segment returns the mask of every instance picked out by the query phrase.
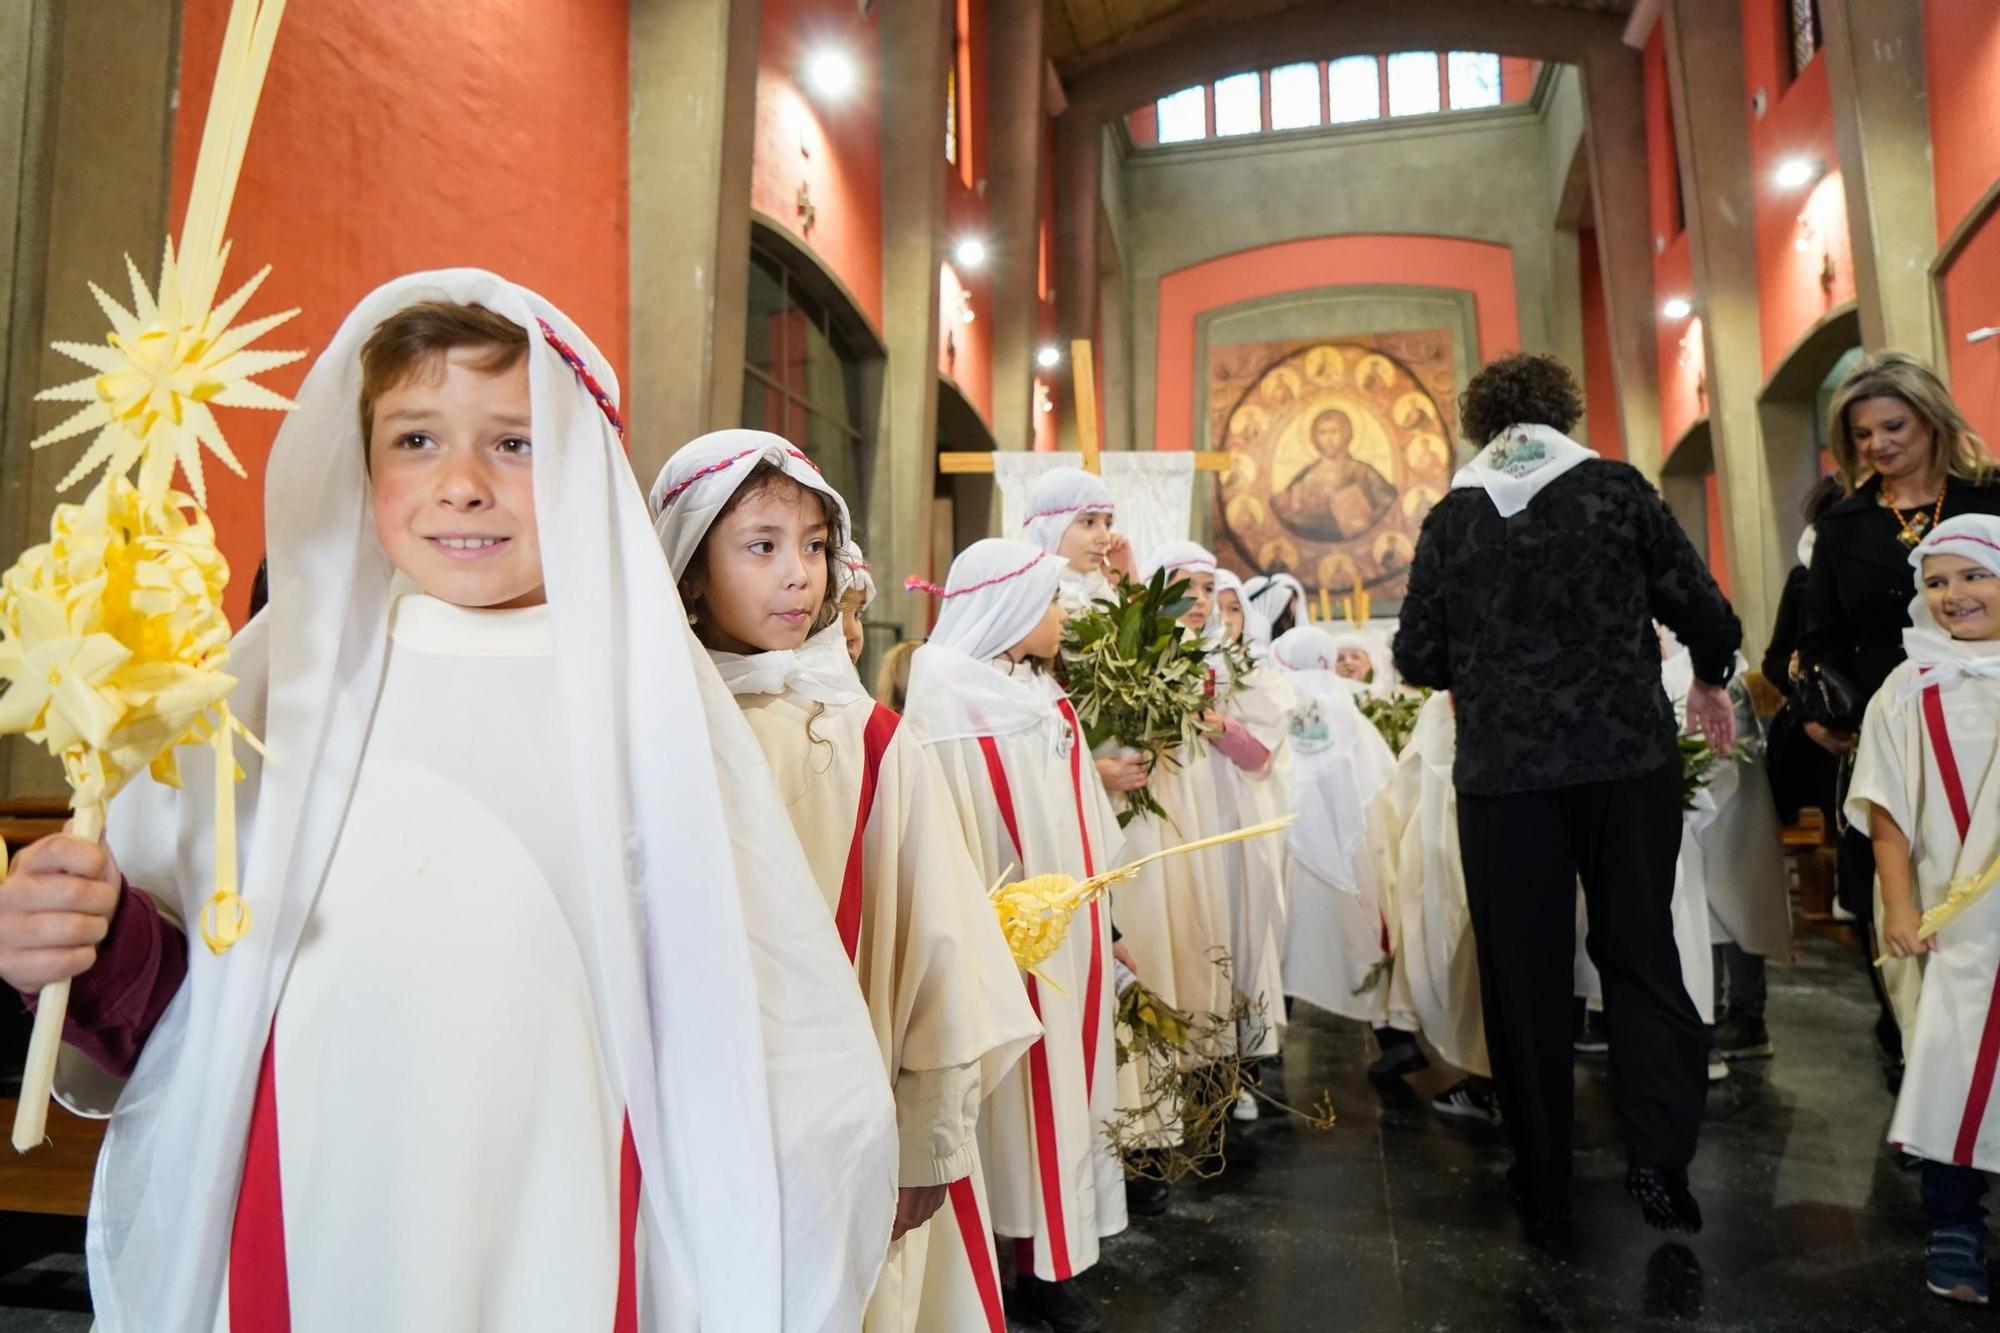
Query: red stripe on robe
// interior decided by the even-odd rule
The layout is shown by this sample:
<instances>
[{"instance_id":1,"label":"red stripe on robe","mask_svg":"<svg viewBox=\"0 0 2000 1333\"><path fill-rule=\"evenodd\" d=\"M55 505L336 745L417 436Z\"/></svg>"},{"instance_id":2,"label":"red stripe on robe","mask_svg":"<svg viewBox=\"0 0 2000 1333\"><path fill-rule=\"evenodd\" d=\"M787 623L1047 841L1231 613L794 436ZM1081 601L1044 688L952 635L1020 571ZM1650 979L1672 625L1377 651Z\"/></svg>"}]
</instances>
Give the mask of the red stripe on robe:
<instances>
[{"instance_id":1,"label":"red stripe on robe","mask_svg":"<svg viewBox=\"0 0 2000 1333\"><path fill-rule=\"evenodd\" d=\"M287 1333L290 1328L288 1280L284 1226L275 1077L275 1021L263 1054L246 1144L246 1155L230 1240L228 1296L230 1327L240 1333Z\"/></svg>"},{"instance_id":2,"label":"red stripe on robe","mask_svg":"<svg viewBox=\"0 0 2000 1333\"><path fill-rule=\"evenodd\" d=\"M1086 1094L1087 1099L1093 1096L1095 1067L1100 1031L1104 949L1102 915L1102 896L1093 899L1090 905L1091 941L1082 1023L1082 1033ZM1071 774L1077 821L1086 877L1095 875L1094 856L1089 833L1083 789L1082 765L1084 749L1083 732L1071 703L1066 697L1058 700L1058 706L1071 731Z\"/></svg>"},{"instance_id":3,"label":"red stripe on robe","mask_svg":"<svg viewBox=\"0 0 2000 1333\"><path fill-rule=\"evenodd\" d=\"M638 1333L637 1268L636 1235L641 1189L640 1165L628 1113L623 1122L619 1185L618 1279L612 1333Z\"/></svg>"},{"instance_id":4,"label":"red stripe on robe","mask_svg":"<svg viewBox=\"0 0 2000 1333\"><path fill-rule=\"evenodd\" d=\"M973 1182L969 1176L953 1182L947 1187L955 1218L985 1317L987 1333L1006 1333L1006 1325L999 1285L997 1263L986 1224L980 1210Z\"/></svg>"},{"instance_id":5,"label":"red stripe on robe","mask_svg":"<svg viewBox=\"0 0 2000 1333\"><path fill-rule=\"evenodd\" d=\"M856 819L835 917L836 930L851 963L857 956L862 914L864 842L884 757L900 723L900 716L885 706L876 704L864 731L864 760Z\"/></svg>"},{"instance_id":6,"label":"red stripe on robe","mask_svg":"<svg viewBox=\"0 0 2000 1333\"><path fill-rule=\"evenodd\" d=\"M1068 1255L1063 1210L1062 1174L1055 1130L1052 1088L1049 1076L1045 1037L1037 1039L1029 1050L1030 1082L1036 1149L1045 1220L1045 1235L1056 1280L1068 1280L1073 1274ZM1022 845L1012 792L996 742L992 736L981 736L979 742L1002 821L1014 843L1017 861L1022 857ZM1041 1016L1037 983L1031 975L1024 977L1027 994L1038 1021Z\"/></svg>"},{"instance_id":7,"label":"red stripe on robe","mask_svg":"<svg viewBox=\"0 0 2000 1333\"><path fill-rule=\"evenodd\" d=\"M1996 1061L2000 1061L2000 976L1996 976L1995 987L1988 1004L1953 1156L1955 1164L1970 1167L1995 1078ZM1932 751L1961 842L1969 833L1971 814L1943 712L1939 687L1931 684L1922 692L1922 709Z\"/></svg>"}]
</instances>

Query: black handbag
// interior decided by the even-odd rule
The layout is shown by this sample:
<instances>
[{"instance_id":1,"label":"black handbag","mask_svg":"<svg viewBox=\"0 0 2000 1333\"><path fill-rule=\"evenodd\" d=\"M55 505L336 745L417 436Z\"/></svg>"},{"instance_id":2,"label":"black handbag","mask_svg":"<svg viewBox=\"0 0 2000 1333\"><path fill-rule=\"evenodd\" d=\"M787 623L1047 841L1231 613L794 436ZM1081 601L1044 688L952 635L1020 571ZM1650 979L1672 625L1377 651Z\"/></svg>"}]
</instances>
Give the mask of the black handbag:
<instances>
[{"instance_id":1,"label":"black handbag","mask_svg":"<svg viewBox=\"0 0 2000 1333\"><path fill-rule=\"evenodd\" d=\"M1845 676L1830 666L1814 662L1806 667L1803 677L1797 683L1793 696L1805 721L1819 724L1829 730L1853 734L1860 732L1867 701Z\"/></svg>"}]
</instances>

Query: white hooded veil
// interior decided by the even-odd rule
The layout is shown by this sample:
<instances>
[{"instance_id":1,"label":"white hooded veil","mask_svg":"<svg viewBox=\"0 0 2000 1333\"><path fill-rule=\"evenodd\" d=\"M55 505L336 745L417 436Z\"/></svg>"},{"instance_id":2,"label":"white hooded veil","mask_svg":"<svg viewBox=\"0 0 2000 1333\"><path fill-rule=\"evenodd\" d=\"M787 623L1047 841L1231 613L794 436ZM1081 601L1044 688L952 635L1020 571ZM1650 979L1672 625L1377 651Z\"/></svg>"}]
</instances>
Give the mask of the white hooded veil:
<instances>
[{"instance_id":1,"label":"white hooded veil","mask_svg":"<svg viewBox=\"0 0 2000 1333\"><path fill-rule=\"evenodd\" d=\"M928 639L912 658L905 717L927 744L979 736L1006 735L1040 726L1048 731L1052 744L1067 731L1051 692L991 665L1035 629L1056 596L1064 561L1025 542L1003 539L983 539L972 544L953 561L945 587L933 590L944 606Z\"/></svg>"},{"instance_id":2,"label":"white hooded veil","mask_svg":"<svg viewBox=\"0 0 2000 1333\"><path fill-rule=\"evenodd\" d=\"M270 748L240 787L242 891L256 924L226 957L191 950L188 979L153 1034L119 1103L99 1159L87 1240L96 1316L104 1330L207 1330L220 1298L253 1090L280 991L340 834L384 671L394 571L372 531L358 413L361 344L386 317L418 301L478 303L528 330L536 508L574 789L548 795L573 807L585 919L571 919L596 995L608 1074L624 1096L643 1175L642 1328L667 1327L660 1305L676 1291L694 1299L706 1331L854 1328L887 1248L896 1173L893 1110L865 1010L755 743L688 629L614 426L617 386L607 362L562 313L533 293L477 269L405 276L373 292L351 312L306 379L272 449L265 494L272 605L235 640L236 708ZM212 765L190 752L180 795L139 781L112 808L109 832L127 874L190 921L213 888Z\"/></svg>"}]
</instances>

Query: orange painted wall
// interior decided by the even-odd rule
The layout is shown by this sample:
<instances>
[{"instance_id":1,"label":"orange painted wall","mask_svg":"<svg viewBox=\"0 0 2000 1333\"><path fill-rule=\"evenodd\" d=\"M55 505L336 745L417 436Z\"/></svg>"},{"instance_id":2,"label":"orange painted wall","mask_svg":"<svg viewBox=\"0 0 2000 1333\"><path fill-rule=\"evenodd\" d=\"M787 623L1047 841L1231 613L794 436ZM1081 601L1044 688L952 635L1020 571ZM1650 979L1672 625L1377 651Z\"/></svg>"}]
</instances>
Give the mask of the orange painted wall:
<instances>
[{"instance_id":1,"label":"orange painted wall","mask_svg":"<svg viewBox=\"0 0 2000 1333\"><path fill-rule=\"evenodd\" d=\"M1654 293L1661 305L1674 297L1695 301L1690 240L1679 219L1680 187L1663 32L1656 26L1642 54L1648 163L1649 215L1652 230ZM1706 412L1701 390L1705 358L1699 315L1673 321L1656 311L1656 345L1663 458Z\"/></svg>"},{"instance_id":2,"label":"orange painted wall","mask_svg":"<svg viewBox=\"0 0 2000 1333\"><path fill-rule=\"evenodd\" d=\"M1707 540L1706 558L1710 569L1725 597L1730 594L1730 580L1726 549L1724 514L1718 476L1712 469L1703 479L1706 516Z\"/></svg>"},{"instance_id":3,"label":"orange painted wall","mask_svg":"<svg viewBox=\"0 0 2000 1333\"><path fill-rule=\"evenodd\" d=\"M1580 371L1585 392L1586 416L1590 447L1605 457L1622 459L1625 455L1617 403L1616 386L1609 341L1607 309L1604 294L1600 257L1593 228L1584 228L1579 234L1579 284L1584 357Z\"/></svg>"},{"instance_id":4,"label":"orange painted wall","mask_svg":"<svg viewBox=\"0 0 2000 1333\"><path fill-rule=\"evenodd\" d=\"M1743 0L1744 59L1757 259L1762 371L1768 378L1789 351L1827 312L1856 298L1853 258L1835 139L1826 58L1816 58L1793 80L1789 79L1789 37L1783 0ZM1781 163L1799 157L1820 163L1826 173L1804 188L1782 188L1775 178ZM1761 121L1748 106L1759 90L1767 95L1767 110Z\"/></svg>"},{"instance_id":5,"label":"orange painted wall","mask_svg":"<svg viewBox=\"0 0 2000 1333\"><path fill-rule=\"evenodd\" d=\"M1957 0L1926 0L1924 15L1938 236L1941 244L1974 213L2000 178L2000 7ZM1990 214L1943 271L1939 290L1954 398L1990 446L2000 442L2000 338L1968 345L1967 332L2000 323L2000 221Z\"/></svg>"},{"instance_id":6,"label":"orange painted wall","mask_svg":"<svg viewBox=\"0 0 2000 1333\"><path fill-rule=\"evenodd\" d=\"M942 162L946 175L946 253L957 284L967 295L974 319L964 323L955 305L947 310L941 300L940 372L950 377L991 428L992 415L992 284L989 267L971 268L949 258L960 240L974 237L990 244L990 206L980 188L986 179L990 133L988 117L986 0L957 0L966 49L959 65L964 88L960 101L970 112L960 126L963 171ZM949 368L944 361L944 333L952 334L955 353Z\"/></svg>"},{"instance_id":7,"label":"orange painted wall","mask_svg":"<svg viewBox=\"0 0 2000 1333\"><path fill-rule=\"evenodd\" d=\"M1316 238L1265 246L1212 259L1165 275L1159 285L1154 449L1194 448L1197 376L1203 372L1196 364L1196 321L1202 312L1269 295L1344 285L1382 284L1436 287L1473 293L1480 344L1472 359L1480 363L1519 348L1520 339L1511 250L1503 245L1444 237L1360 234Z\"/></svg>"},{"instance_id":8,"label":"orange painted wall","mask_svg":"<svg viewBox=\"0 0 2000 1333\"><path fill-rule=\"evenodd\" d=\"M880 67L877 24L860 16L853 0L765 0L760 31L751 196L752 207L797 237L842 282L877 331L882 327L880 93L882 79L890 75ZM836 102L804 86L808 59L823 47L840 49L855 66L856 80L850 92ZM809 229L799 214L800 186L804 186L815 214ZM617 10L622 24L623 6L602 5Z\"/></svg>"},{"instance_id":9,"label":"orange painted wall","mask_svg":"<svg viewBox=\"0 0 2000 1333\"><path fill-rule=\"evenodd\" d=\"M540 291L576 319L623 374L627 352L627 35L623 5L547 5L534 0L316 0L288 7L246 155L229 229L235 245L227 281L239 282L267 262L274 270L246 313L253 317L297 306L304 312L266 341L272 347L321 350L355 302L382 282L407 272L462 264L491 268ZM211 514L235 577L226 604L240 621L263 546L262 476L276 417L226 409L218 416L250 479L207 468ZM173 147L173 225L177 231L186 203L229 0L185 0L181 33L181 75ZM280 393L296 390L309 360L264 377ZM134 256L150 275L158 256Z\"/></svg>"},{"instance_id":10,"label":"orange painted wall","mask_svg":"<svg viewBox=\"0 0 2000 1333\"><path fill-rule=\"evenodd\" d=\"M2000 7L1972 0L1924 0L1925 46L1938 234L1942 243L2000 178Z\"/></svg>"}]
</instances>

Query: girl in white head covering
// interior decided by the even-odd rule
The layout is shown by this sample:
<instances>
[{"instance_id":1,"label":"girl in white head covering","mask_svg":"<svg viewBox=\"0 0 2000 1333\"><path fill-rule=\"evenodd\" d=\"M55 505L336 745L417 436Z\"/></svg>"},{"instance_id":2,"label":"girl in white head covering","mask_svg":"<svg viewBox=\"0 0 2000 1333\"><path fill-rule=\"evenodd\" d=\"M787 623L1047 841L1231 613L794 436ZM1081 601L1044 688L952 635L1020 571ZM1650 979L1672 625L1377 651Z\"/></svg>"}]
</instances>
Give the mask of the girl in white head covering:
<instances>
[{"instance_id":1,"label":"girl in white head covering","mask_svg":"<svg viewBox=\"0 0 2000 1333\"><path fill-rule=\"evenodd\" d=\"M1138 878L1112 889L1121 935L1147 985L1175 1007L1198 1014L1229 1015L1245 992L1244 960L1233 957L1231 887L1227 859L1220 848L1164 859L1145 868ZM1126 827L1133 856L1226 832L1221 814L1222 759L1205 739L1163 754L1153 769L1146 789L1167 814L1138 813ZM1143 577L1167 569L1169 583L1185 578L1194 604L1182 619L1187 634L1202 635L1212 610L1216 566L1213 554L1194 542L1172 542L1159 547ZM1222 1070L1238 1054L1234 1027L1223 1032L1214 1049L1193 1052L1194 1061ZM1246 1016L1250 1024L1275 1025L1278 1016L1253 1011ZM1197 1155L1209 1145L1195 1145Z\"/></svg>"},{"instance_id":2,"label":"girl in white head covering","mask_svg":"<svg viewBox=\"0 0 2000 1333\"><path fill-rule=\"evenodd\" d=\"M239 787L241 885L256 924L225 957L194 950L185 983L139 1055L98 1158L88 1248L96 1316L102 1329L553 1327L851 1329L879 1269L890 1225L894 1117L837 939L805 890L805 868L749 733L701 704L715 682L686 628L627 467L610 367L560 310L492 273L456 270L399 278L361 301L308 375L272 447L265 500L273 603L233 644L234 706L269 746ZM216 881L207 753L184 755L180 792L141 779L113 806L108 833L124 871L182 920L194 920ZM433 336L438 323L487 331Z\"/></svg>"},{"instance_id":3,"label":"girl in white head covering","mask_svg":"<svg viewBox=\"0 0 2000 1333\"><path fill-rule=\"evenodd\" d=\"M1370 1023L1383 1047L1383 1058L1371 1072L1400 1074L1423 1066L1412 1035L1414 1018L1394 1008L1384 972L1391 945L1384 884L1364 845L1370 809L1395 774L1395 757L1375 727L1361 715L1336 671L1337 649L1333 635L1309 624L1280 635L1273 648L1273 660L1288 673L1298 699L1291 726L1293 802L1301 817L1289 830L1288 914L1284 969L1285 993L1337 1014Z\"/></svg>"},{"instance_id":4,"label":"girl in white head covering","mask_svg":"<svg viewBox=\"0 0 2000 1333\"><path fill-rule=\"evenodd\" d=\"M1025 542L991 538L974 543L953 562L944 587L911 582L941 598L942 608L930 638L912 659L907 720L937 760L986 884L1057 872L1079 878L1119 865L1123 840L1113 810L1091 771L1074 708L1045 666L1059 649L1064 613L1058 594L1065 563ZM1126 1226L1122 1169L1102 1129L1117 1111L1112 943L1108 909L1100 900L1075 921L1063 946L1037 969L1051 984L1023 977L1046 1034L988 1103L982 1133L994 1227L1001 1236L1016 1238L1019 1279L1013 1298L1028 1313L1071 1327L1087 1321L1088 1304L1066 1283L1097 1261L1099 1239Z\"/></svg>"},{"instance_id":5,"label":"girl in white head covering","mask_svg":"<svg viewBox=\"0 0 2000 1333\"><path fill-rule=\"evenodd\" d=\"M1845 813L1854 826L1871 830L1878 870L1877 939L1890 960L1884 971L1905 1034L1906 1070L1887 1137L1922 1160L1932 1291L1962 1299L1985 1294L1982 1174L2000 1170L2000 1097L1994 1097L1996 973L2000 973L2000 891L1987 891L1928 939L1917 939L1920 914L1941 904L1955 885L1970 886L2000 858L2000 625L2000 517L1964 514L1939 523L1911 553L1916 590L1905 635L1906 660L1889 675L1866 711Z\"/></svg>"},{"instance_id":6,"label":"girl in white head covering","mask_svg":"<svg viewBox=\"0 0 2000 1333\"><path fill-rule=\"evenodd\" d=\"M1255 576L1245 582L1244 591L1250 607L1260 619L1250 621L1246 628L1256 642L1267 649L1274 638L1301 623L1300 615L1307 602L1303 585L1289 573L1278 573Z\"/></svg>"},{"instance_id":7,"label":"girl in white head covering","mask_svg":"<svg viewBox=\"0 0 2000 1333\"><path fill-rule=\"evenodd\" d=\"M798 449L775 435L739 430L714 433L685 445L662 470L651 492L657 534L699 634L762 748L864 998L896 1100L900 1143L896 1245L863 1327L871 1332L980 1327L990 1321L998 1277L980 1189L975 1131L982 1095L995 1089L1038 1030L952 807L939 790L934 766L897 714L867 698L846 649L835 599L850 570L838 557L850 528L846 504Z\"/></svg>"},{"instance_id":8,"label":"girl in white head covering","mask_svg":"<svg viewBox=\"0 0 2000 1333\"><path fill-rule=\"evenodd\" d=\"M846 649L851 661L858 664L865 647L863 616L877 597L877 586L860 547L850 540L838 553L840 591L837 599Z\"/></svg>"},{"instance_id":9,"label":"girl in white head covering","mask_svg":"<svg viewBox=\"0 0 2000 1333\"><path fill-rule=\"evenodd\" d=\"M1397 684L1390 653L1386 644L1372 631L1353 626L1329 631L1336 651L1335 672L1345 688L1355 695L1384 699L1396 694Z\"/></svg>"},{"instance_id":10,"label":"girl in white head covering","mask_svg":"<svg viewBox=\"0 0 2000 1333\"><path fill-rule=\"evenodd\" d=\"M1279 819L1291 812L1289 726L1295 698L1285 672L1267 662L1255 662L1240 679L1233 677L1226 657L1215 654L1218 683L1216 716L1222 727L1211 739L1228 763L1217 764L1220 823L1228 829ZM1242 1059L1257 1059L1276 1054L1283 1017L1282 957L1284 937L1284 840L1272 837L1224 847L1232 907L1232 954L1238 986L1263 1018L1246 1020L1239 1033ZM1246 604L1239 578L1228 570L1215 571L1215 614L1207 630L1218 647L1243 641L1248 617L1255 614ZM1257 1118L1257 1100L1243 1089L1235 1113L1240 1120Z\"/></svg>"},{"instance_id":11,"label":"girl in white head covering","mask_svg":"<svg viewBox=\"0 0 2000 1333\"><path fill-rule=\"evenodd\" d=\"M1112 529L1116 509L1103 477L1080 468L1053 468L1038 478L1030 493L1022 539L1065 560L1061 586L1064 603L1076 611L1085 608L1093 600L1110 594L1110 577L1129 577L1133 569L1130 543Z\"/></svg>"}]
</instances>

